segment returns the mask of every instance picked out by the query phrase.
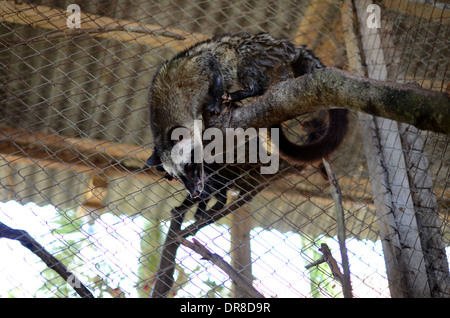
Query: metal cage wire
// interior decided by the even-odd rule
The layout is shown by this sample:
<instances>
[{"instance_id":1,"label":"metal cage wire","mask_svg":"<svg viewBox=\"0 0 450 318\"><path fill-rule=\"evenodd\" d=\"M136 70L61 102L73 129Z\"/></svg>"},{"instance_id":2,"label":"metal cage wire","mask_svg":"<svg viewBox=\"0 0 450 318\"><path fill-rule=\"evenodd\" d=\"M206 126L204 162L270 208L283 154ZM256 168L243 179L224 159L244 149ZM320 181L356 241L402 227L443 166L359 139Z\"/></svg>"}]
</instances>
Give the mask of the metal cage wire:
<instances>
[{"instance_id":1,"label":"metal cage wire","mask_svg":"<svg viewBox=\"0 0 450 318\"><path fill-rule=\"evenodd\" d=\"M69 28L67 22L72 11L66 11L72 1L0 1L0 101L0 221L10 227L24 230L77 276L95 297L148 297L154 285L165 237L169 230L172 209L183 202L185 194L180 183L165 181L157 170L141 170L152 150L152 137L148 126L147 91L153 75L162 62L198 41L227 32L270 32L273 36L287 38L298 44L306 44L326 65L338 67L351 73L398 83L414 82L425 88L448 93L450 6L440 1L373 1L381 10L381 27L375 30L380 42L367 42L361 16L371 2L339 1L197 1L172 0L156 1L110 1L78 1L81 28ZM314 165L275 181L267 180L263 190L235 212L200 230L194 238L224 260L266 297L343 297L342 287L327 264L307 267L323 256L319 250L325 242L342 270L335 210L329 183ZM332 159L341 189L352 292L353 297L391 297L394 282L387 275L380 228L383 224L376 212L376 194L372 190L370 165L360 128L365 120L355 113L351 114L351 128L342 146ZM401 139L413 145L423 144L417 165L411 159L417 149L385 144L389 154L405 153L407 167L391 158L394 171L425 165L425 174L414 174L428 179L432 202L420 208L429 208L434 219L424 226L439 246L449 251L449 136L402 127ZM2 239L0 243L1 266L0 293L1 297L72 297L77 295L70 285L18 242ZM183 245L178 251L171 297L242 297L246 295L224 272ZM303 118L298 118L285 125L293 140L304 141ZM440 296L450 297L448 273L438 283ZM378 126L384 134L399 133L396 124ZM189 211L184 226L193 223L193 211ZM422 193L411 179L412 193ZM421 262L412 255L410 263ZM237 193L228 193L231 202Z\"/></svg>"}]
</instances>

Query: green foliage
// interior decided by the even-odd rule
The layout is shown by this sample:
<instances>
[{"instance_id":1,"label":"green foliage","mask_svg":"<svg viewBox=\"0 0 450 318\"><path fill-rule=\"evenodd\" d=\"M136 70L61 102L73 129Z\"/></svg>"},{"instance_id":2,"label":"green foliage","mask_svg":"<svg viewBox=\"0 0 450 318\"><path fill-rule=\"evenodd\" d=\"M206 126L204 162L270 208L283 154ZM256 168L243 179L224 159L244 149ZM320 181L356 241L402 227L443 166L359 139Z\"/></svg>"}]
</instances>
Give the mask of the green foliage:
<instances>
[{"instance_id":1,"label":"green foliage","mask_svg":"<svg viewBox=\"0 0 450 318\"><path fill-rule=\"evenodd\" d=\"M56 226L52 231L53 235L62 237L59 239L54 241L50 246L46 246L47 250L65 265L69 269L75 268L84 265L77 256L85 238L81 231L82 224L81 219L77 217L75 211L68 211L64 213L58 213L58 218L52 222ZM62 298L69 297L76 297L78 296L70 285L53 270L47 267L42 271L41 275L46 278L46 281L41 288L39 288L36 294L48 297Z\"/></svg>"}]
</instances>

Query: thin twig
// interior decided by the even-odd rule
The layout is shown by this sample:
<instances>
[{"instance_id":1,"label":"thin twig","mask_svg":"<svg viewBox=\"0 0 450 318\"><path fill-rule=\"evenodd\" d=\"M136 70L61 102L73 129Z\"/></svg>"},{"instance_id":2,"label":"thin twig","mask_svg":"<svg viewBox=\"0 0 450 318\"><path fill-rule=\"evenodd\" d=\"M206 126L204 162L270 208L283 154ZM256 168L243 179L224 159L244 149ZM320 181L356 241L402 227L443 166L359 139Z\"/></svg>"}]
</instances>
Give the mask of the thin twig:
<instances>
[{"instance_id":1,"label":"thin twig","mask_svg":"<svg viewBox=\"0 0 450 318\"><path fill-rule=\"evenodd\" d=\"M344 270L343 280L340 281L343 287L343 293L345 298L353 298L350 277L349 262L345 243L346 239L346 231L344 217L344 211L342 203L342 196L341 189L338 182L337 177L333 170L331 163L328 159L325 158L322 160L330 182L331 193L334 201L336 215L337 231L338 240L340 248L342 262L342 266Z\"/></svg>"},{"instance_id":2,"label":"thin twig","mask_svg":"<svg viewBox=\"0 0 450 318\"><path fill-rule=\"evenodd\" d=\"M309 269L309 268L317 266L327 261L325 259L323 256L321 258L313 262L306 265L305 264L305 269Z\"/></svg>"},{"instance_id":3,"label":"thin twig","mask_svg":"<svg viewBox=\"0 0 450 318\"><path fill-rule=\"evenodd\" d=\"M205 259L211 262L223 270L230 277L232 281L244 291L252 298L263 298L265 297L261 294L248 282L229 264L222 259L219 255L211 253L210 251L195 239L191 242L184 238L179 236L177 239L181 244L191 249L200 255Z\"/></svg>"},{"instance_id":4,"label":"thin twig","mask_svg":"<svg viewBox=\"0 0 450 318\"><path fill-rule=\"evenodd\" d=\"M331 271L334 278L340 282L343 287L343 275L340 270L337 262L332 255L330 250L327 244L323 243L322 242L320 250L319 251L323 254L321 258L311 263L306 265L305 268L308 269L312 267L317 266L321 264L326 262L330 268Z\"/></svg>"},{"instance_id":5,"label":"thin twig","mask_svg":"<svg viewBox=\"0 0 450 318\"><path fill-rule=\"evenodd\" d=\"M65 281L71 285L80 297L85 298L95 298L92 294L71 271L68 270L61 262L48 252L24 230L13 229L1 222L0 223L0 238L5 238L18 241L25 247L37 256L50 268L56 271Z\"/></svg>"}]
</instances>

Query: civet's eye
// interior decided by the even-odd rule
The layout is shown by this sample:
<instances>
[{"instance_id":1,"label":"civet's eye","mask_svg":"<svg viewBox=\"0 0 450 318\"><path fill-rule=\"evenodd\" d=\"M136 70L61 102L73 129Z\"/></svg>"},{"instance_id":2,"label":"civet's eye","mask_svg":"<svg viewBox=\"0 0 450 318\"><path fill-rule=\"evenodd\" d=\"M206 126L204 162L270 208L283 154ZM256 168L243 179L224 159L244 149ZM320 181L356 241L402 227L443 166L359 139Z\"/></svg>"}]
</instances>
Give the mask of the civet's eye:
<instances>
[{"instance_id":1,"label":"civet's eye","mask_svg":"<svg viewBox=\"0 0 450 318\"><path fill-rule=\"evenodd\" d=\"M192 163L186 163L184 167L185 171L192 171L194 168L194 164Z\"/></svg>"}]
</instances>

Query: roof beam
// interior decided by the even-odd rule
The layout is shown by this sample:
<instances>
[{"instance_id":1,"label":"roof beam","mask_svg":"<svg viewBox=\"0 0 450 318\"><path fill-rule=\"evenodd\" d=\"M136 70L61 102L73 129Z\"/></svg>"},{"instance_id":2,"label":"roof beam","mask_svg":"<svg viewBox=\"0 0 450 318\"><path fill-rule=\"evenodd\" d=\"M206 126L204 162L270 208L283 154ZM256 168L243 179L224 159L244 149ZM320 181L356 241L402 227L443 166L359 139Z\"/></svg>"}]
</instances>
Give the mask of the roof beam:
<instances>
[{"instance_id":1,"label":"roof beam","mask_svg":"<svg viewBox=\"0 0 450 318\"><path fill-rule=\"evenodd\" d=\"M425 1L413 0L383 0L383 5L390 10L406 15L412 15L420 18L426 20L433 22L437 22L441 23L450 24L450 6L442 2L436 2L433 4L423 2Z\"/></svg>"},{"instance_id":2,"label":"roof beam","mask_svg":"<svg viewBox=\"0 0 450 318\"><path fill-rule=\"evenodd\" d=\"M62 32L63 36L72 34L79 35L84 33L78 32L84 30L88 34L96 37L112 39L123 42L134 42L155 47L166 47L175 50L183 50L200 40L210 37L204 34L188 32L180 29L164 27L158 25L144 24L132 20L118 19L106 16L85 13L81 7L80 18L81 22L80 29L72 29L67 26L67 18L71 14L62 9L53 7L23 3L21 4L11 1L0 1L0 21L49 30ZM98 32L91 32L97 29Z\"/></svg>"},{"instance_id":3,"label":"roof beam","mask_svg":"<svg viewBox=\"0 0 450 318\"><path fill-rule=\"evenodd\" d=\"M143 170L145 160L152 153L142 147L114 143L91 139L69 137L65 137L58 135L32 132L2 127L0 130L0 158L11 164L19 162L26 164L34 164L46 169L48 168L62 170L70 169L79 173L100 174L122 177L132 175L138 178L149 181L156 182L160 177L151 170ZM127 168L121 163L127 158Z\"/></svg>"}]
</instances>

